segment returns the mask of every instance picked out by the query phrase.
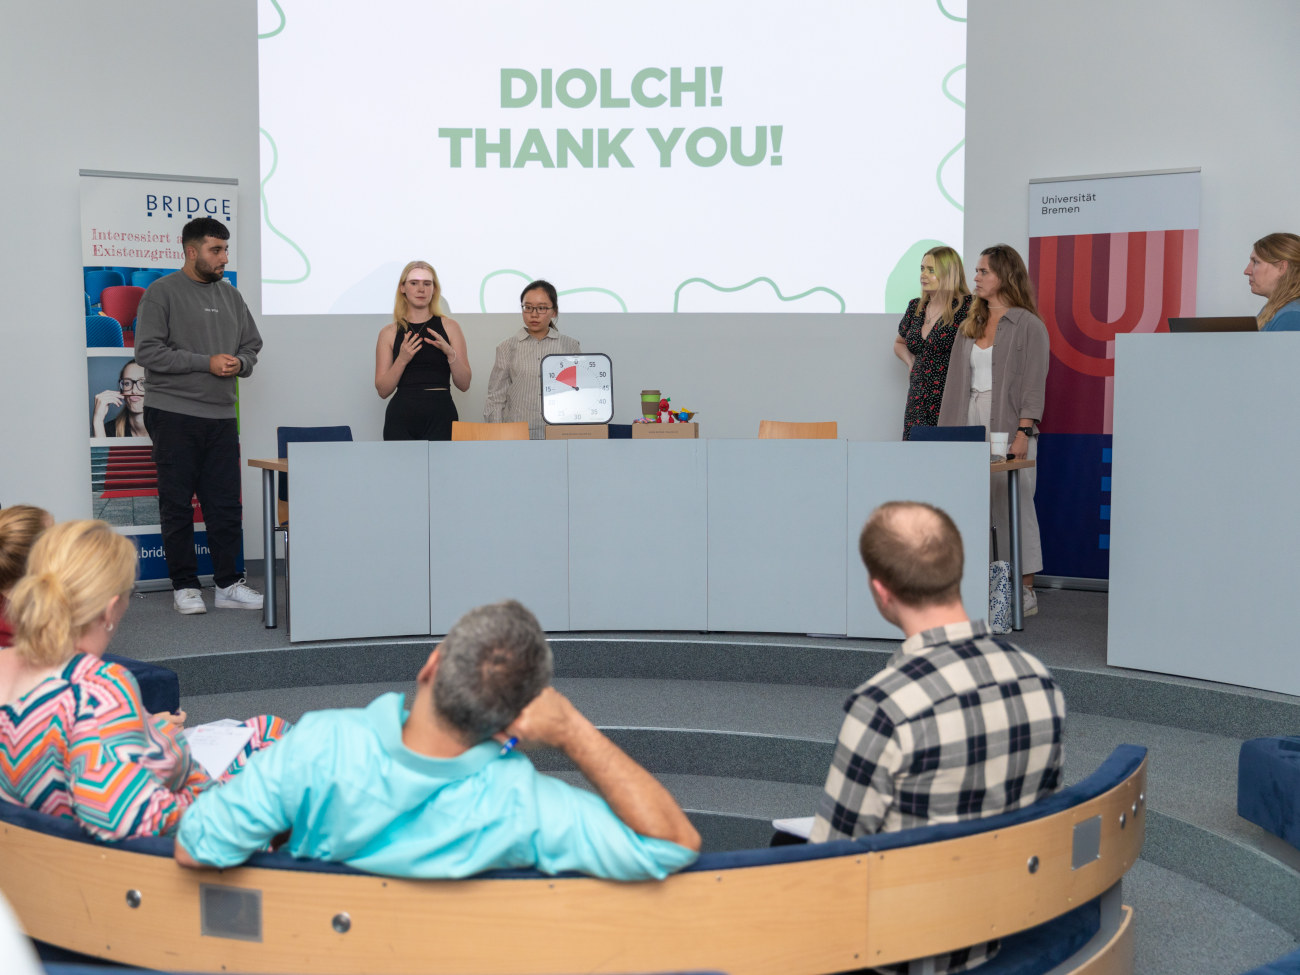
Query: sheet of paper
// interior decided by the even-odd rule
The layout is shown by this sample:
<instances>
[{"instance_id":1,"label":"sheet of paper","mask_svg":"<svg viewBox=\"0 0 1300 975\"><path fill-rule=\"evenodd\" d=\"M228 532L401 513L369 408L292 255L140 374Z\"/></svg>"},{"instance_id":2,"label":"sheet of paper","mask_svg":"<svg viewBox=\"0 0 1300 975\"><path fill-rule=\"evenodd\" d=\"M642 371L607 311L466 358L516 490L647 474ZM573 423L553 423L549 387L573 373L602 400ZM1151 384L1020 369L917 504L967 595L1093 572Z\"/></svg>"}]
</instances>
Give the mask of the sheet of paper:
<instances>
[{"instance_id":1,"label":"sheet of paper","mask_svg":"<svg viewBox=\"0 0 1300 975\"><path fill-rule=\"evenodd\" d=\"M232 719L223 719L183 730L183 734L195 759L199 762L212 778L219 778L252 737L253 728Z\"/></svg>"},{"instance_id":2,"label":"sheet of paper","mask_svg":"<svg viewBox=\"0 0 1300 975\"><path fill-rule=\"evenodd\" d=\"M771 823L776 830L794 835L806 840L810 835L814 818L813 816L775 819Z\"/></svg>"}]
</instances>

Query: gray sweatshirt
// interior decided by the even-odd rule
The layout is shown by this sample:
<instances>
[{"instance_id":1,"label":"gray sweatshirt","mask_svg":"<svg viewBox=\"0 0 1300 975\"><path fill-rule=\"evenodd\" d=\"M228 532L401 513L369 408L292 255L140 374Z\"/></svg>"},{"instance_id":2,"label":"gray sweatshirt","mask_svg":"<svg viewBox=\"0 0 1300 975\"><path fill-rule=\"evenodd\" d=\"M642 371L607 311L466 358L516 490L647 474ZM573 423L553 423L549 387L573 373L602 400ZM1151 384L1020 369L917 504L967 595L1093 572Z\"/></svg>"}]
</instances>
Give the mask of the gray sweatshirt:
<instances>
[{"instance_id":1,"label":"gray sweatshirt","mask_svg":"<svg viewBox=\"0 0 1300 975\"><path fill-rule=\"evenodd\" d=\"M235 355L242 361L239 377L250 377L263 341L241 294L225 280L199 284L180 271L156 280L149 286L138 308L135 338L135 358L146 370L145 407L205 418L232 418L236 416L236 377L217 377L209 371L209 357L219 353Z\"/></svg>"}]
</instances>

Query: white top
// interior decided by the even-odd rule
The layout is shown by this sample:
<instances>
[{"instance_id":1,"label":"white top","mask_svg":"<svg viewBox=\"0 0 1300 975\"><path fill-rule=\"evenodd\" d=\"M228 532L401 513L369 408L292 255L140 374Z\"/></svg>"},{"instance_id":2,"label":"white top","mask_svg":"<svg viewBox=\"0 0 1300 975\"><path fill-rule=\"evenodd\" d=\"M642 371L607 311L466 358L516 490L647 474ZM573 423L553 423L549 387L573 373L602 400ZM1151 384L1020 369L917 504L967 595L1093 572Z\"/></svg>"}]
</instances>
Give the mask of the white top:
<instances>
[{"instance_id":1,"label":"white top","mask_svg":"<svg viewBox=\"0 0 1300 975\"><path fill-rule=\"evenodd\" d=\"M993 346L991 345L986 349L982 349L972 343L971 350L971 390L978 392L992 391L992 370Z\"/></svg>"}]
</instances>

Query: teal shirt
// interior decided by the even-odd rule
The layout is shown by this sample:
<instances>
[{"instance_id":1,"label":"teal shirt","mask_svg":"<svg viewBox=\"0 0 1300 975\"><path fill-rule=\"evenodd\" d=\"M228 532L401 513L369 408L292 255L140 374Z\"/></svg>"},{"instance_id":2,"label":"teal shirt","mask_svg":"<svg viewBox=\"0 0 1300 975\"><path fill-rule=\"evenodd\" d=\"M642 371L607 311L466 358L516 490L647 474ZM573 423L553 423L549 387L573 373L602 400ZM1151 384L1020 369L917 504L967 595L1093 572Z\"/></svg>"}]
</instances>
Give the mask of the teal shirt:
<instances>
[{"instance_id":1,"label":"teal shirt","mask_svg":"<svg viewBox=\"0 0 1300 975\"><path fill-rule=\"evenodd\" d=\"M1300 331L1300 300L1295 300L1286 304L1279 309L1272 319L1264 325L1262 331Z\"/></svg>"},{"instance_id":2,"label":"teal shirt","mask_svg":"<svg viewBox=\"0 0 1300 975\"><path fill-rule=\"evenodd\" d=\"M449 760L420 755L403 746L404 700L400 693L388 693L364 708L310 712L280 741L258 753L238 777L201 795L183 817L177 840L198 861L221 868L238 865L280 833L292 830L284 849L297 857L343 862L374 873L415 878L462 878L492 869L533 867L544 873L575 871L615 880L659 879L694 862L697 853L669 841L640 836L621 822L602 798L537 772L529 759L516 751L501 757L498 743L488 740Z\"/></svg>"}]
</instances>

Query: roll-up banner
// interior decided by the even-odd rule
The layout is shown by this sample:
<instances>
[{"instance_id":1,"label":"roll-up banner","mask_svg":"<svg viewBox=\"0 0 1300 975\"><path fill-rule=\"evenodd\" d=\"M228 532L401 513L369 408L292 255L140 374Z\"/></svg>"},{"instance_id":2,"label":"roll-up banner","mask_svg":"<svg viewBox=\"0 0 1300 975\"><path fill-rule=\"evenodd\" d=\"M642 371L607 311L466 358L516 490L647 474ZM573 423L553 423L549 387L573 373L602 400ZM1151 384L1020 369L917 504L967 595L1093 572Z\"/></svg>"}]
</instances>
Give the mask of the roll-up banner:
<instances>
[{"instance_id":1,"label":"roll-up banner","mask_svg":"<svg viewBox=\"0 0 1300 975\"><path fill-rule=\"evenodd\" d=\"M87 376L86 400L92 516L107 521L137 545L141 588L164 588L168 575L163 550L152 445L143 424L144 370L133 358L136 310L150 283L167 274L177 273L184 262L180 231L189 220L206 215L224 222L231 230L230 257L224 276L233 285L237 285L236 232L237 180L231 179L188 177L82 170L80 174L82 276L84 287ZM192 498L199 574L206 577L213 573L201 509Z\"/></svg>"},{"instance_id":2,"label":"roll-up banner","mask_svg":"<svg viewBox=\"0 0 1300 975\"><path fill-rule=\"evenodd\" d=\"M1111 462L1115 336L1121 333L1168 331L1168 318L1194 316L1201 177L1199 168L1029 181L1029 271L1035 285L1040 313L1050 333L1051 355L1038 456L1036 505L1041 532L1045 575L1105 580L1109 573Z\"/></svg>"}]
</instances>

